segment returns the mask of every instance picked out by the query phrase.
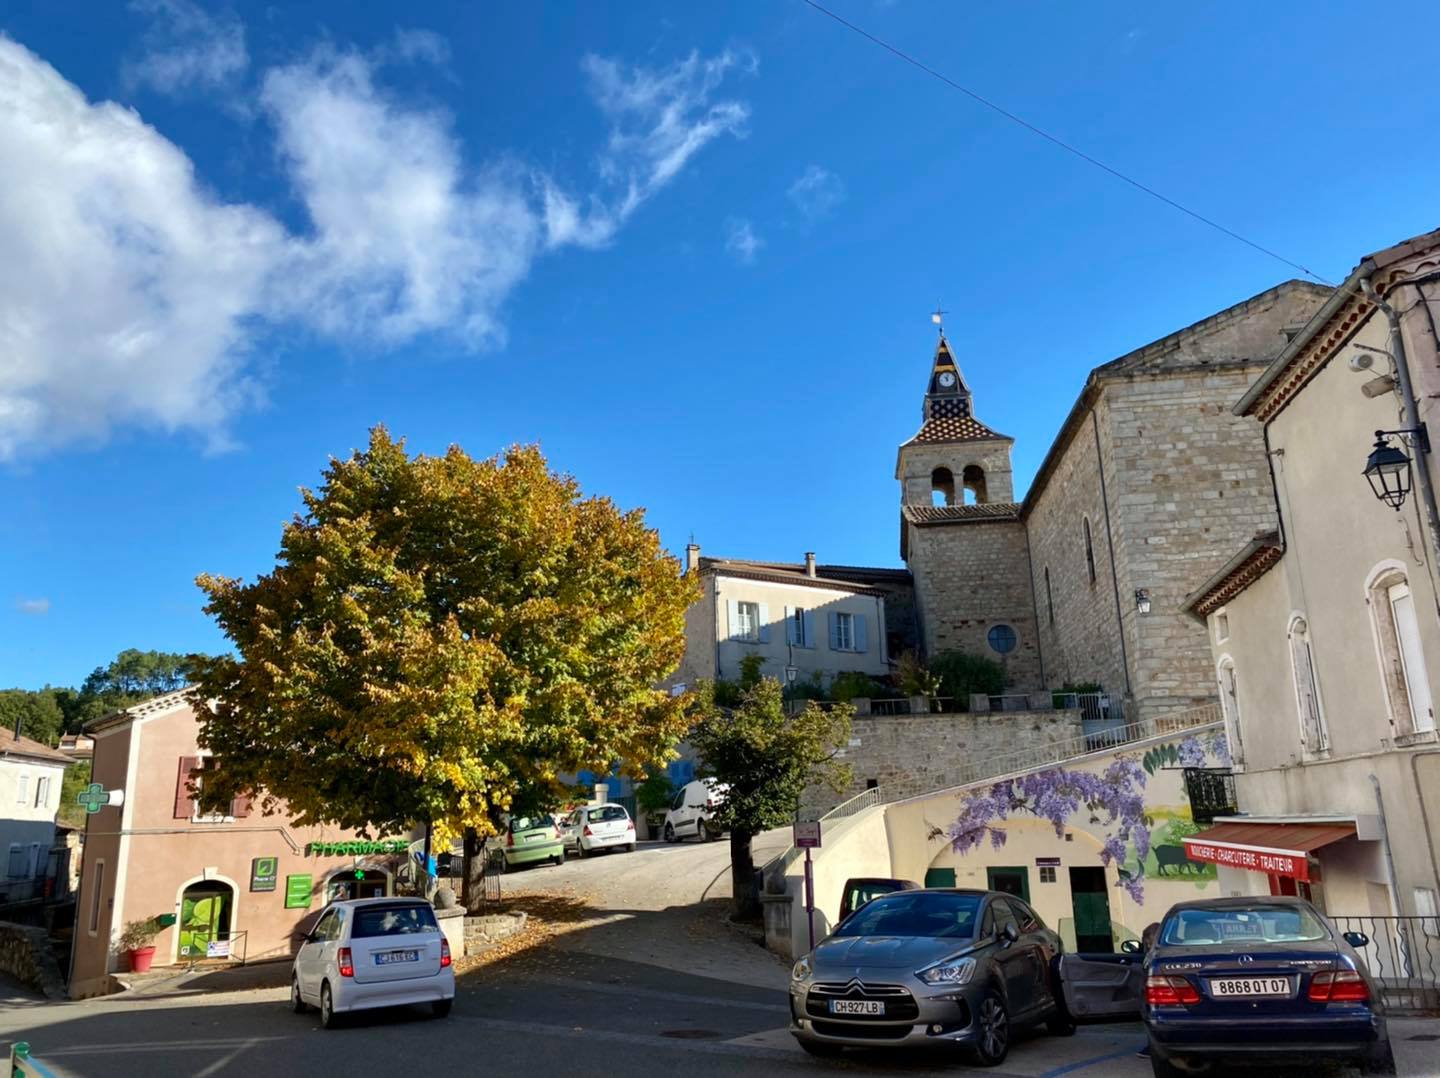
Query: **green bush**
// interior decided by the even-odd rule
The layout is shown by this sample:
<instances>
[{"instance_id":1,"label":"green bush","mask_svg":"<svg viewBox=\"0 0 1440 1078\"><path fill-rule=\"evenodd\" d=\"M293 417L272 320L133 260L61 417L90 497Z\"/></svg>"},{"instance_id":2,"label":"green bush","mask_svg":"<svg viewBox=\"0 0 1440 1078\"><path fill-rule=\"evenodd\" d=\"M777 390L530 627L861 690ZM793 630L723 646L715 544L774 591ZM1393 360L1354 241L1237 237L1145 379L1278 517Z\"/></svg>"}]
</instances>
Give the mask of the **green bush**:
<instances>
[{"instance_id":1,"label":"green bush","mask_svg":"<svg viewBox=\"0 0 1440 1078\"><path fill-rule=\"evenodd\" d=\"M913 651L906 651L899 658L895 677L898 683L900 694L905 697L940 695L938 679Z\"/></svg>"},{"instance_id":2,"label":"green bush","mask_svg":"<svg viewBox=\"0 0 1440 1078\"><path fill-rule=\"evenodd\" d=\"M998 662L984 657L948 650L935 656L929 662L929 672L935 679L940 697L967 700L971 694L997 695L1003 692L1006 684L1004 668Z\"/></svg>"},{"instance_id":3,"label":"green bush","mask_svg":"<svg viewBox=\"0 0 1440 1078\"><path fill-rule=\"evenodd\" d=\"M800 680L785 686L783 695L786 700L812 700L823 701L828 698L823 682L821 673L817 670L808 679Z\"/></svg>"},{"instance_id":4,"label":"green bush","mask_svg":"<svg viewBox=\"0 0 1440 1078\"><path fill-rule=\"evenodd\" d=\"M648 776L635 787L636 804L641 811L648 814L662 812L667 808L674 793L673 784L665 773L661 772Z\"/></svg>"},{"instance_id":5,"label":"green bush","mask_svg":"<svg viewBox=\"0 0 1440 1078\"><path fill-rule=\"evenodd\" d=\"M891 695L891 690L867 674L857 671L845 671L834 676L829 687L829 696L832 701L846 703L856 698L884 698Z\"/></svg>"}]
</instances>

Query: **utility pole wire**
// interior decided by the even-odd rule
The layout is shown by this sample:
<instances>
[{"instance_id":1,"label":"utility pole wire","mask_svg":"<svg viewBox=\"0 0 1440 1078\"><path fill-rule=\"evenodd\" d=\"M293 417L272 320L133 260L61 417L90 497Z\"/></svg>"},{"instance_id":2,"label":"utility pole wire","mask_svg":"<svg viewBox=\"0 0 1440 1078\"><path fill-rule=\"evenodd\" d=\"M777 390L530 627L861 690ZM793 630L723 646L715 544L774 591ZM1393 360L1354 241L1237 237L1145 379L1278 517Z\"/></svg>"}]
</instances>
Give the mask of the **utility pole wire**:
<instances>
[{"instance_id":1,"label":"utility pole wire","mask_svg":"<svg viewBox=\"0 0 1440 1078\"><path fill-rule=\"evenodd\" d=\"M1184 214L1263 254L1296 270L1320 283L1334 287L1334 283L1319 275L1307 267L1255 242L1110 166L950 78L944 74L812 0L803 0L808 6L952 88L966 95L974 101L1108 174Z\"/></svg>"}]
</instances>

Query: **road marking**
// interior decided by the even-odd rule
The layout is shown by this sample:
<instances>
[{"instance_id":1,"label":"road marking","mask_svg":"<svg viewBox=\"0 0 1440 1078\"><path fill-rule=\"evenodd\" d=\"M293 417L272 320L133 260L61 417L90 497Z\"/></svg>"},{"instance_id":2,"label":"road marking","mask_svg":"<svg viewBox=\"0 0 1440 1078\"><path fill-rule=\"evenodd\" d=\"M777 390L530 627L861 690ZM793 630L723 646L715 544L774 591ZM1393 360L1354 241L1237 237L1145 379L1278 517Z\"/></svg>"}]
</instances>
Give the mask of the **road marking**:
<instances>
[{"instance_id":1,"label":"road marking","mask_svg":"<svg viewBox=\"0 0 1440 1078\"><path fill-rule=\"evenodd\" d=\"M266 1042L284 1041L292 1038L282 1036L193 1040L156 1042L107 1044L59 1047L45 1051L45 1057L93 1055L99 1053L139 1053L181 1050L223 1050L229 1048L243 1049Z\"/></svg>"},{"instance_id":2,"label":"road marking","mask_svg":"<svg viewBox=\"0 0 1440 1078\"><path fill-rule=\"evenodd\" d=\"M697 1052L715 1055L735 1055L784 1060L793 1059L793 1052L764 1047L724 1042L692 1040L681 1041L656 1035L620 1032L590 1027L573 1027L462 1015L457 1012L451 1015L451 1022L459 1020L496 1032L509 1032L533 1036L538 1034L578 1039L591 1042L602 1041L689 1053Z\"/></svg>"},{"instance_id":3,"label":"road marking","mask_svg":"<svg viewBox=\"0 0 1440 1078\"><path fill-rule=\"evenodd\" d=\"M253 1044L253 1041L247 1041L239 1046L232 1052L222 1057L203 1069L195 1073L195 1078L211 1078Z\"/></svg>"},{"instance_id":4,"label":"road marking","mask_svg":"<svg viewBox=\"0 0 1440 1078\"><path fill-rule=\"evenodd\" d=\"M1097 1064L1129 1056L1134 1056L1139 1048L1128 1048L1085 1060L1069 1064L1045 1072L1038 1078L1053 1078L1088 1068Z\"/></svg>"},{"instance_id":5,"label":"road marking","mask_svg":"<svg viewBox=\"0 0 1440 1078\"><path fill-rule=\"evenodd\" d=\"M675 1003L686 1003L760 1011L768 1013L786 1012L785 1004L737 1000L721 997L705 996L612 984L602 984L590 981L540 975L526 976L526 981L596 993L630 997L655 999Z\"/></svg>"}]
</instances>

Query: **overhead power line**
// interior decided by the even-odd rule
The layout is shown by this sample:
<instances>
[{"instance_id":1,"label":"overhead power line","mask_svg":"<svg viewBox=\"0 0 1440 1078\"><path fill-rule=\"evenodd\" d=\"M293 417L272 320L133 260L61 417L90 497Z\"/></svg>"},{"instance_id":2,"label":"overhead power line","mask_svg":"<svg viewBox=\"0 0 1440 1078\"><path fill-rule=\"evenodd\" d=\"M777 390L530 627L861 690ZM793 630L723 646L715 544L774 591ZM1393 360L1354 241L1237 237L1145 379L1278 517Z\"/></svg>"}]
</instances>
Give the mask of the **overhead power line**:
<instances>
[{"instance_id":1,"label":"overhead power line","mask_svg":"<svg viewBox=\"0 0 1440 1078\"><path fill-rule=\"evenodd\" d=\"M1167 196L1159 191L1105 163L931 67L922 61L835 13L814 0L803 0L808 6L904 61L1001 116L1132 187L1201 223L1319 282L1334 287L1333 283L1306 267L1260 244Z\"/></svg>"}]
</instances>

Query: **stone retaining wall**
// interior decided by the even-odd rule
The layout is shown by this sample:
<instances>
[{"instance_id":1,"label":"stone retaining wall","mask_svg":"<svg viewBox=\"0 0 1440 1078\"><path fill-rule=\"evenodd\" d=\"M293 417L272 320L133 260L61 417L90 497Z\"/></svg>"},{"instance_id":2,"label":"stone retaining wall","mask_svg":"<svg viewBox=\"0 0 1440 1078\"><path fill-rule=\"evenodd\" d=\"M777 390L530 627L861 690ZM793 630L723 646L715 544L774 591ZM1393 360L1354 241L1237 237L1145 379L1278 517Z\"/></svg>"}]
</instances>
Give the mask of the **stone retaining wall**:
<instances>
[{"instance_id":1,"label":"stone retaining wall","mask_svg":"<svg viewBox=\"0 0 1440 1078\"><path fill-rule=\"evenodd\" d=\"M486 947L516 934L526 925L527 914L521 911L511 913L486 914L465 917L464 923L465 939L465 954L472 954Z\"/></svg>"},{"instance_id":2,"label":"stone retaining wall","mask_svg":"<svg viewBox=\"0 0 1440 1078\"><path fill-rule=\"evenodd\" d=\"M0 922L0 970L25 984L42 992L49 1000L66 999L65 981L51 950L46 932L40 928Z\"/></svg>"},{"instance_id":3,"label":"stone retaining wall","mask_svg":"<svg viewBox=\"0 0 1440 1078\"><path fill-rule=\"evenodd\" d=\"M810 788L802 801L802 813L822 812L865 790L872 781L879 784L887 800L913 796L954 785L962 780L961 772L977 759L1012 753L1042 743L1059 743L1082 735L1079 711L1048 710L892 716L857 716L852 722L850 743L841 756L852 768L852 784L839 794L826 788Z\"/></svg>"}]
</instances>

